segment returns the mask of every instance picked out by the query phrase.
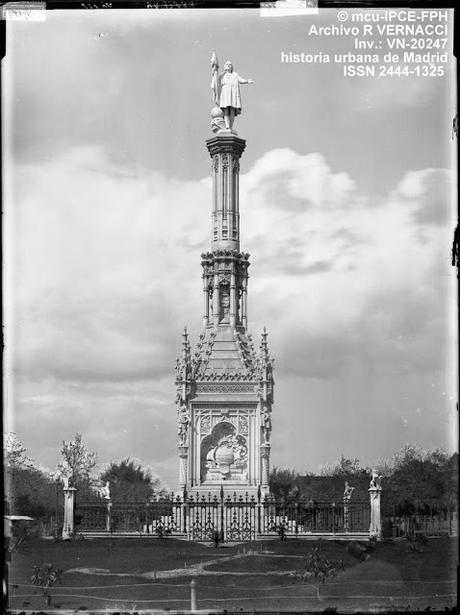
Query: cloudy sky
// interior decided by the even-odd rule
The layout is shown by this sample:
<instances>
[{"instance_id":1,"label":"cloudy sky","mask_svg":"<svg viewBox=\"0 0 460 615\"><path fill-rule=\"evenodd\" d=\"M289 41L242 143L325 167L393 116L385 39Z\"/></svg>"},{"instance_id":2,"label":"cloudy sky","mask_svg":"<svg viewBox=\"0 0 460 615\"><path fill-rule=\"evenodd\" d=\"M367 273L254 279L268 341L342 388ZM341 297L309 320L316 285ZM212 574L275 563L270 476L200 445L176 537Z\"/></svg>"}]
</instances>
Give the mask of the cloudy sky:
<instances>
[{"instance_id":1,"label":"cloudy sky","mask_svg":"<svg viewBox=\"0 0 460 615\"><path fill-rule=\"evenodd\" d=\"M454 66L448 63L445 77L346 78L337 64L282 64L281 52L330 53L351 51L352 38L307 36L308 26L337 24L336 10L321 10L317 16L262 18L257 11L49 11L45 22L9 22L3 84L5 199L4 234L7 423L44 467L54 468L61 442L80 432L102 463L131 456L150 466L173 489L177 483L174 366L184 324L195 341L200 332L202 312L200 255L210 243L210 161L204 142L210 135L210 54L216 48L221 63L231 58L238 73L256 83L243 89L243 112L234 125L247 144L241 166L242 249L250 252L249 328L256 338L266 324L276 369L272 464L312 471L344 454L368 464L409 442L453 451L456 394L455 277L450 254L454 217L454 144L451 140Z\"/></svg>"}]
</instances>

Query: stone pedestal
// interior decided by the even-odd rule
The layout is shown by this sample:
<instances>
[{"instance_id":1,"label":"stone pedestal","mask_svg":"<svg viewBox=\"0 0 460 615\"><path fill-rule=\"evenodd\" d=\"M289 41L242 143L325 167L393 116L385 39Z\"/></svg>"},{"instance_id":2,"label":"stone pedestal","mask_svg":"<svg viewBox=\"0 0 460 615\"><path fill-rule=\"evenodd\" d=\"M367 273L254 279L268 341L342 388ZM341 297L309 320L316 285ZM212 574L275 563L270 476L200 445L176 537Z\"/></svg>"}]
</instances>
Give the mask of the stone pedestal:
<instances>
[{"instance_id":1,"label":"stone pedestal","mask_svg":"<svg viewBox=\"0 0 460 615\"><path fill-rule=\"evenodd\" d=\"M69 540L74 532L74 509L75 495L76 489L73 487L65 487L64 490L64 517L62 535L62 540Z\"/></svg>"},{"instance_id":2,"label":"stone pedestal","mask_svg":"<svg viewBox=\"0 0 460 615\"><path fill-rule=\"evenodd\" d=\"M372 487L368 489L370 497L370 524L369 533L371 537L375 537L377 540L381 540L382 536L381 521L381 512L380 505L381 487Z\"/></svg>"},{"instance_id":3,"label":"stone pedestal","mask_svg":"<svg viewBox=\"0 0 460 615\"><path fill-rule=\"evenodd\" d=\"M344 498L344 509L343 507L344 513L344 531L349 533L350 529L349 516L349 500L348 498Z\"/></svg>"}]
</instances>

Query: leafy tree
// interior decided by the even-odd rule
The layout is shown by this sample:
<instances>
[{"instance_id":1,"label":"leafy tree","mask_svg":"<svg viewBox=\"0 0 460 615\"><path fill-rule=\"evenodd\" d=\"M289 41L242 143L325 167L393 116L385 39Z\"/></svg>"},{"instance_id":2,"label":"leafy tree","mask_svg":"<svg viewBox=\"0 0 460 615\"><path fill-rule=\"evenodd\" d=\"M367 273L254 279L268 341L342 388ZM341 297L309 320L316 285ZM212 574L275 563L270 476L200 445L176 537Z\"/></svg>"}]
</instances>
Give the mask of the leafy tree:
<instances>
[{"instance_id":1,"label":"leafy tree","mask_svg":"<svg viewBox=\"0 0 460 615\"><path fill-rule=\"evenodd\" d=\"M81 434L76 433L74 441L64 442L61 449L62 460L57 467L57 474L61 476L67 476L71 479L73 486L78 487L91 482L91 474L97 464L97 457L96 453L90 452L84 443Z\"/></svg>"},{"instance_id":2,"label":"leafy tree","mask_svg":"<svg viewBox=\"0 0 460 615\"><path fill-rule=\"evenodd\" d=\"M370 473L369 468L362 468L358 459L348 459L342 454L339 460L333 465L328 465L322 468L320 475L322 476L347 478L354 477L360 477L364 475L367 477Z\"/></svg>"},{"instance_id":3,"label":"leafy tree","mask_svg":"<svg viewBox=\"0 0 460 615\"><path fill-rule=\"evenodd\" d=\"M112 501L117 502L124 503L132 501L149 501L153 496L155 491L159 491L161 486L159 478L153 478L149 470L145 469L138 463L128 457L120 462L111 462L109 466L100 476L100 481L103 483L110 482L110 489Z\"/></svg>"},{"instance_id":4,"label":"leafy tree","mask_svg":"<svg viewBox=\"0 0 460 615\"><path fill-rule=\"evenodd\" d=\"M22 444L18 436L15 432L10 432L5 435L4 450L4 460L6 468L19 468L34 467L34 460L29 457L27 450Z\"/></svg>"},{"instance_id":5,"label":"leafy tree","mask_svg":"<svg viewBox=\"0 0 460 615\"><path fill-rule=\"evenodd\" d=\"M4 455L5 465L5 492L8 504L8 510L10 514L31 516L36 519L44 519L54 513L56 500L55 486L49 474L37 467L36 462L29 457L27 450L22 444L16 433L11 432L6 435Z\"/></svg>"},{"instance_id":6,"label":"leafy tree","mask_svg":"<svg viewBox=\"0 0 460 615\"><path fill-rule=\"evenodd\" d=\"M43 519L55 514L56 506L56 486L50 475L37 468L23 467L8 467L5 472L6 490L11 514L24 515L39 519Z\"/></svg>"},{"instance_id":7,"label":"leafy tree","mask_svg":"<svg viewBox=\"0 0 460 615\"><path fill-rule=\"evenodd\" d=\"M453 505L457 502L458 486L458 454L450 456L438 449L427 451L413 445L405 445L395 454L387 465L391 470L385 484L385 488L382 497L383 510L385 514L392 514L395 510L397 515L410 516L417 512L427 512L432 507Z\"/></svg>"},{"instance_id":8,"label":"leafy tree","mask_svg":"<svg viewBox=\"0 0 460 615\"><path fill-rule=\"evenodd\" d=\"M293 470L279 468L274 466L270 474L269 484L270 488L270 493L278 499L290 499L296 497L299 491L297 483L299 475Z\"/></svg>"}]
</instances>

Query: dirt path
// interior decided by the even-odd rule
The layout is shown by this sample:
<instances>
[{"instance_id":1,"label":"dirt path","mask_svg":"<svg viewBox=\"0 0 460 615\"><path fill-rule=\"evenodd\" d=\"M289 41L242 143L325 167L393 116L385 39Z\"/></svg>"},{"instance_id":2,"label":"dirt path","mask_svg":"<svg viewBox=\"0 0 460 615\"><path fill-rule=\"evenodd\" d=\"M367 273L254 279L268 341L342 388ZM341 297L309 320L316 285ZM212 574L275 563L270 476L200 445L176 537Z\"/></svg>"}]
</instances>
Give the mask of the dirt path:
<instances>
[{"instance_id":1,"label":"dirt path","mask_svg":"<svg viewBox=\"0 0 460 615\"><path fill-rule=\"evenodd\" d=\"M251 556L277 558L294 558L300 561L304 560L304 556L276 554L269 553L251 552L234 554L196 563L186 567L168 570L156 570L143 573L115 573L107 569L97 568L73 568L65 571L66 574L73 573L107 576L130 577L137 577L153 579L169 579L177 577L188 577L201 575L214 576L224 576L228 575L237 576L259 575L268 576L281 576L292 575L293 570L285 571L280 571L250 572L214 571L206 570L207 567L218 563L240 559Z\"/></svg>"}]
</instances>

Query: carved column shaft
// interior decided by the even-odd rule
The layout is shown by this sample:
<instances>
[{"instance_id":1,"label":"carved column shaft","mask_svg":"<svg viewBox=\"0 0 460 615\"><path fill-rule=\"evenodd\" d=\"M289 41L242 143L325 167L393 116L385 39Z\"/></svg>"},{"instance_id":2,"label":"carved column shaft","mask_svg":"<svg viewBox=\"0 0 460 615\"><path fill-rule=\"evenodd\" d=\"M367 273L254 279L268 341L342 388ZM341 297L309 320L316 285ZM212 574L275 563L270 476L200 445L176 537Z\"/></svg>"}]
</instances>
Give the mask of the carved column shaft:
<instances>
[{"instance_id":1,"label":"carved column shaft","mask_svg":"<svg viewBox=\"0 0 460 615\"><path fill-rule=\"evenodd\" d=\"M260 447L261 457L261 482L263 487L267 487L269 484L269 469L270 445L263 445Z\"/></svg>"},{"instance_id":2,"label":"carved column shaft","mask_svg":"<svg viewBox=\"0 0 460 615\"><path fill-rule=\"evenodd\" d=\"M219 320L220 310L220 305L219 280L218 273L214 273L213 290L213 318L214 324L218 324Z\"/></svg>"},{"instance_id":3,"label":"carved column shaft","mask_svg":"<svg viewBox=\"0 0 460 615\"><path fill-rule=\"evenodd\" d=\"M244 278L243 282L242 297L242 313L241 318L243 327L247 328L247 278Z\"/></svg>"},{"instance_id":4,"label":"carved column shaft","mask_svg":"<svg viewBox=\"0 0 460 615\"><path fill-rule=\"evenodd\" d=\"M230 325L234 328L236 323L237 303L237 299L236 292L237 294L235 274L233 270L231 274L230 291Z\"/></svg>"},{"instance_id":5,"label":"carved column shaft","mask_svg":"<svg viewBox=\"0 0 460 615\"><path fill-rule=\"evenodd\" d=\"M203 274L203 288L204 304L203 323L204 328L208 325L209 321L209 293L207 277Z\"/></svg>"},{"instance_id":6,"label":"carved column shaft","mask_svg":"<svg viewBox=\"0 0 460 615\"><path fill-rule=\"evenodd\" d=\"M245 148L245 141L232 134L220 134L206 141L208 150L212 158L213 190L213 236L212 243L213 249L226 248L239 249L239 160Z\"/></svg>"}]
</instances>

